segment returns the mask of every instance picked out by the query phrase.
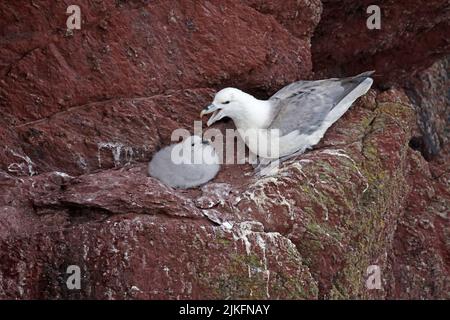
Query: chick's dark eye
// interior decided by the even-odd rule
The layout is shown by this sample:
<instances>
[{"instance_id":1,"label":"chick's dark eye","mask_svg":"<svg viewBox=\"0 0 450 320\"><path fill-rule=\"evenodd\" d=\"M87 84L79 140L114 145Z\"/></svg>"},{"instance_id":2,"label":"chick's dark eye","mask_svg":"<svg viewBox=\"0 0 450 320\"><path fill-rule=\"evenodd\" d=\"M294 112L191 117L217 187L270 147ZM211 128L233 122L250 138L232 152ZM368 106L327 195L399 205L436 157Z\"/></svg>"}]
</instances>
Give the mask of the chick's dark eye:
<instances>
[{"instance_id":1,"label":"chick's dark eye","mask_svg":"<svg viewBox=\"0 0 450 320\"><path fill-rule=\"evenodd\" d=\"M227 101L223 102L223 104L229 104L230 102L231 101Z\"/></svg>"}]
</instances>

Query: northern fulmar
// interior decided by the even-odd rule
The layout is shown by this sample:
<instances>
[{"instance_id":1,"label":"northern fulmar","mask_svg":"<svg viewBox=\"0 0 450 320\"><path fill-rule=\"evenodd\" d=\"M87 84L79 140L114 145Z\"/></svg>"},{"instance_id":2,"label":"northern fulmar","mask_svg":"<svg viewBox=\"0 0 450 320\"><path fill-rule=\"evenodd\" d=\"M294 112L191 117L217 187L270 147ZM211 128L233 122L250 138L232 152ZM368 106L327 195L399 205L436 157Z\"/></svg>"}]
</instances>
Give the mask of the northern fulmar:
<instances>
[{"instance_id":1,"label":"northern fulmar","mask_svg":"<svg viewBox=\"0 0 450 320\"><path fill-rule=\"evenodd\" d=\"M200 115L213 114L207 122L208 126L225 117L231 118L236 126L240 135L252 153L259 156L260 164L267 164L275 160L283 160L302 153L319 142L329 127L345 113L356 99L367 93L373 82L372 75L374 71L368 71L352 77L342 78L335 78L313 81L300 81L289 84L277 92L267 100L260 100L236 88L226 88L217 92L211 105L204 109ZM255 128L257 131L256 135L247 133Z\"/></svg>"}]
</instances>

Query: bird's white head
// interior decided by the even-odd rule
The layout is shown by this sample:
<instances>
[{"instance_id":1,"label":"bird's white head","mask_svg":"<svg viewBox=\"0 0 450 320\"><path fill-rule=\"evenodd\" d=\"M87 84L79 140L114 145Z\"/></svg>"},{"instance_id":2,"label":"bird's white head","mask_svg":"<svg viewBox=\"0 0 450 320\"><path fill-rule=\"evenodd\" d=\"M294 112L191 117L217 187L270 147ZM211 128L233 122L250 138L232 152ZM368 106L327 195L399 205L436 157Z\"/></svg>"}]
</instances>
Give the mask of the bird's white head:
<instances>
[{"instance_id":1,"label":"bird's white head","mask_svg":"<svg viewBox=\"0 0 450 320\"><path fill-rule=\"evenodd\" d=\"M192 135L184 139L181 144L185 150L191 150L192 153L202 153L205 148L210 145L210 142L206 140L203 140L200 136L196 135Z\"/></svg>"},{"instance_id":2,"label":"bird's white head","mask_svg":"<svg viewBox=\"0 0 450 320\"><path fill-rule=\"evenodd\" d=\"M197 135L191 135L193 136L186 137L182 142L183 145L189 148L190 146L193 147L197 146L201 146L203 141L201 137Z\"/></svg>"},{"instance_id":3,"label":"bird's white head","mask_svg":"<svg viewBox=\"0 0 450 320\"><path fill-rule=\"evenodd\" d=\"M209 120L208 119L207 125L209 126L216 122L225 117L229 117L235 122L245 118L248 112L247 111L259 101L251 95L244 92L238 89L234 88L226 88L217 92L211 105L207 107L201 112L200 116L207 114L213 113Z\"/></svg>"},{"instance_id":4,"label":"bird's white head","mask_svg":"<svg viewBox=\"0 0 450 320\"><path fill-rule=\"evenodd\" d=\"M178 151L182 150L182 159L181 163L188 164L211 164L218 163L218 158L214 148L209 140L203 140L200 136L194 135L186 138L180 143L180 147L175 151L180 152ZM180 153L176 153L177 157ZM179 161L178 157L176 160Z\"/></svg>"}]
</instances>

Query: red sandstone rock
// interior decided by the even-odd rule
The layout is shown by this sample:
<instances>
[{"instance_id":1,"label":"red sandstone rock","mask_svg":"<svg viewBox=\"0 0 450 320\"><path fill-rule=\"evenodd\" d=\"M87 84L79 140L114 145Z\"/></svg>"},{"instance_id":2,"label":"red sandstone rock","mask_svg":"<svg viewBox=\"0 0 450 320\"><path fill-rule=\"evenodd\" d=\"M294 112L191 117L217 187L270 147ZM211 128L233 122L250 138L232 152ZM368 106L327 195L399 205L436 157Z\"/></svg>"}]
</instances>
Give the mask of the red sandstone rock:
<instances>
[{"instance_id":1,"label":"red sandstone rock","mask_svg":"<svg viewBox=\"0 0 450 320\"><path fill-rule=\"evenodd\" d=\"M64 2L48 6L44 0L26 4L11 2L0 7L0 16L8 18L2 21L1 35L7 43L2 48L3 64L0 96L2 115L8 124L15 125L48 117L56 113L94 102L106 102L112 99L146 97L176 89L221 86L232 83L246 89L263 90L288 83L296 79L308 76L311 69L310 55L308 42L293 37L270 16L263 15L248 7L234 2L213 1L201 2L191 1L173 2L161 1L137 5L138 1L124 6L85 1L80 4L83 21L82 29L68 34L65 29L66 9ZM55 17L50 24L45 17Z\"/></svg>"},{"instance_id":2,"label":"red sandstone rock","mask_svg":"<svg viewBox=\"0 0 450 320\"><path fill-rule=\"evenodd\" d=\"M318 0L304 0L300 1L296 0L279 1L257 0L242 0L241 2L247 4L262 13L274 16L280 24L287 28L293 35L299 38L303 38L309 41L313 34L316 26L319 23L322 11L322 3Z\"/></svg>"},{"instance_id":3,"label":"red sandstone rock","mask_svg":"<svg viewBox=\"0 0 450 320\"><path fill-rule=\"evenodd\" d=\"M448 124L450 117L450 96L448 93L450 86L449 72L450 68L450 57L434 63L431 67L411 78L406 86L408 94L416 107L418 115L418 129L415 135L413 143L416 149L420 149L423 155L428 159L435 157L439 154L441 150L450 140L450 133L448 129Z\"/></svg>"},{"instance_id":4,"label":"red sandstone rock","mask_svg":"<svg viewBox=\"0 0 450 320\"><path fill-rule=\"evenodd\" d=\"M312 50L314 65L314 70L318 72L318 76L330 76L356 74L370 69L377 71L375 79L380 81L376 84L385 86L395 83L401 83L417 71L425 69L438 59L448 54L450 46L446 35L450 34L450 14L448 10L448 2L444 0L437 0L425 1L415 0L403 2L390 1L386 0L374 2L369 0L357 1L345 1L323 0L323 13L312 42ZM373 4L379 5L381 12L381 30L369 30L366 26L366 21L370 14L366 13L368 6Z\"/></svg>"}]
</instances>

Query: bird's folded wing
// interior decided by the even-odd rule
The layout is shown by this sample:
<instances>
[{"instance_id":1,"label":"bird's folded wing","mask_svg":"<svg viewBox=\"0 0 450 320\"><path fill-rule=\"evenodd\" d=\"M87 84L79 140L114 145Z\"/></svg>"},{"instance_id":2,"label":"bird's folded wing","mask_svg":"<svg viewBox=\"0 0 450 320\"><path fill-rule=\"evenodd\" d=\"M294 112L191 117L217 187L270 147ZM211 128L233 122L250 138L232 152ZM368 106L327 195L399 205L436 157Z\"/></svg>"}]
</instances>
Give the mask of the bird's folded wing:
<instances>
[{"instance_id":1,"label":"bird's folded wing","mask_svg":"<svg viewBox=\"0 0 450 320\"><path fill-rule=\"evenodd\" d=\"M268 128L280 130L280 135L285 135L295 130L299 130L301 134L310 134L316 130L322 123L329 112L336 106L360 84L372 74L372 72L366 72L354 77L339 79L336 78L316 81L301 81L295 82L283 88L270 98L274 111L273 120Z\"/></svg>"}]
</instances>

